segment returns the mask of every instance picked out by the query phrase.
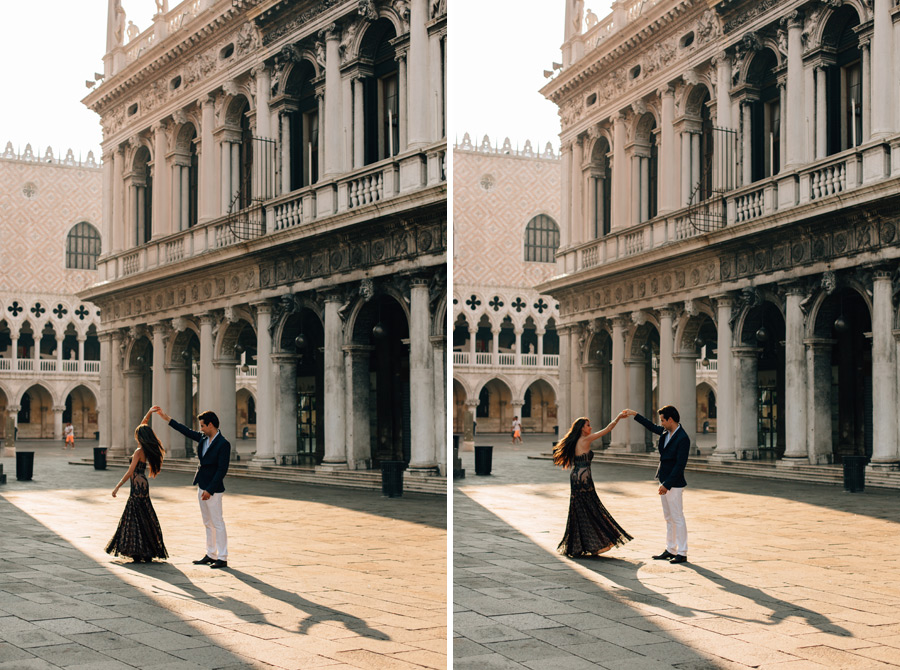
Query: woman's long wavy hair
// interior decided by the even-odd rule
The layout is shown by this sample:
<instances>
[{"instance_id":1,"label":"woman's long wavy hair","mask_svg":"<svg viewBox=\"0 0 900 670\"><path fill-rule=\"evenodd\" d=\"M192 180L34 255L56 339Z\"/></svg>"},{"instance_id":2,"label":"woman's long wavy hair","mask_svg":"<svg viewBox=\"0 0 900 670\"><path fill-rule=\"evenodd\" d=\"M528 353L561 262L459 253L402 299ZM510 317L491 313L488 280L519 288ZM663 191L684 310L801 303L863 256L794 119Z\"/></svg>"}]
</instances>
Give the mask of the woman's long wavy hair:
<instances>
[{"instance_id":1,"label":"woman's long wavy hair","mask_svg":"<svg viewBox=\"0 0 900 670\"><path fill-rule=\"evenodd\" d=\"M151 477L155 477L160 471L164 456L165 451L161 443L152 429L149 425L139 425L135 430L135 438L139 445L143 450L144 455L149 465Z\"/></svg>"},{"instance_id":2,"label":"woman's long wavy hair","mask_svg":"<svg viewBox=\"0 0 900 670\"><path fill-rule=\"evenodd\" d=\"M554 464L567 468L571 467L574 461L575 454L575 450L578 440L582 435L582 430L585 424L589 420L585 417L579 417L572 425L569 430L561 440L555 446L553 452L553 460Z\"/></svg>"}]
</instances>

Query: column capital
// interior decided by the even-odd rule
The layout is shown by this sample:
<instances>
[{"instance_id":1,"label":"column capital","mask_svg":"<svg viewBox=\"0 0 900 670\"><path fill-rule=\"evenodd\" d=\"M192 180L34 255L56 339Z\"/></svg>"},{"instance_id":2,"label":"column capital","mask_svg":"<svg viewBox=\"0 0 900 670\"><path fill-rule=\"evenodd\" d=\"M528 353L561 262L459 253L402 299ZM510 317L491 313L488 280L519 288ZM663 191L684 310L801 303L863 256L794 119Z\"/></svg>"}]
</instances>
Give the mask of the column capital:
<instances>
[{"instance_id":1,"label":"column capital","mask_svg":"<svg viewBox=\"0 0 900 670\"><path fill-rule=\"evenodd\" d=\"M837 340L828 338L815 337L811 338L805 338L802 343L811 349L820 349L829 348L836 344Z\"/></svg>"},{"instance_id":2,"label":"column capital","mask_svg":"<svg viewBox=\"0 0 900 670\"><path fill-rule=\"evenodd\" d=\"M271 314L275 308L271 301L267 299L263 301L250 303L252 307L256 309L257 314Z\"/></svg>"},{"instance_id":3,"label":"column capital","mask_svg":"<svg viewBox=\"0 0 900 670\"><path fill-rule=\"evenodd\" d=\"M340 26L335 22L333 22L317 33L320 40L323 39L326 41L340 41L342 32Z\"/></svg>"},{"instance_id":4,"label":"column capital","mask_svg":"<svg viewBox=\"0 0 900 670\"><path fill-rule=\"evenodd\" d=\"M804 14L799 10L794 10L781 19L781 24L789 30L802 30L804 23Z\"/></svg>"},{"instance_id":5,"label":"column capital","mask_svg":"<svg viewBox=\"0 0 900 670\"><path fill-rule=\"evenodd\" d=\"M217 319L215 314L212 312L205 312L195 315L197 320L199 321L201 325L211 325L215 324Z\"/></svg>"},{"instance_id":6,"label":"column capital","mask_svg":"<svg viewBox=\"0 0 900 670\"><path fill-rule=\"evenodd\" d=\"M66 408L65 405L53 405L51 410L55 413L60 413L64 412Z\"/></svg>"},{"instance_id":7,"label":"column capital","mask_svg":"<svg viewBox=\"0 0 900 670\"><path fill-rule=\"evenodd\" d=\"M882 266L880 267L873 268L872 273L872 277L873 281L890 281L894 273L893 269L886 267Z\"/></svg>"},{"instance_id":8,"label":"column capital","mask_svg":"<svg viewBox=\"0 0 900 670\"><path fill-rule=\"evenodd\" d=\"M802 296L806 296L808 292L808 286L806 282L801 280L802 281L790 281L782 283L781 285L784 290L786 295Z\"/></svg>"},{"instance_id":9,"label":"column capital","mask_svg":"<svg viewBox=\"0 0 900 670\"><path fill-rule=\"evenodd\" d=\"M657 89L657 95L661 98L670 97L674 97L675 93L675 87L671 84L667 84Z\"/></svg>"},{"instance_id":10,"label":"column capital","mask_svg":"<svg viewBox=\"0 0 900 670\"><path fill-rule=\"evenodd\" d=\"M677 311L674 306L670 305L665 305L655 308L660 318L672 318L676 315Z\"/></svg>"},{"instance_id":11,"label":"column capital","mask_svg":"<svg viewBox=\"0 0 900 670\"><path fill-rule=\"evenodd\" d=\"M716 301L717 307L732 307L737 302L737 298L734 294L726 292L726 293L712 295L711 298Z\"/></svg>"}]
</instances>

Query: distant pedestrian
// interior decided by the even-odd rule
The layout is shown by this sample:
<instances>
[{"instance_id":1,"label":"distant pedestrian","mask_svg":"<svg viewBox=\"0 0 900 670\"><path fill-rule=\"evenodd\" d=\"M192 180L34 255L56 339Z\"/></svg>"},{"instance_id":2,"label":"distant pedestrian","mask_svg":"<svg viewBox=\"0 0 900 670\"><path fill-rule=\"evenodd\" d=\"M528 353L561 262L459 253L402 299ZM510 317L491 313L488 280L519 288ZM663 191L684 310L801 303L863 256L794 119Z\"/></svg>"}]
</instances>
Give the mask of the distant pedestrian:
<instances>
[{"instance_id":1,"label":"distant pedestrian","mask_svg":"<svg viewBox=\"0 0 900 670\"><path fill-rule=\"evenodd\" d=\"M74 450L75 442L74 428L71 422L67 422L65 426L64 432L65 442L63 449L70 448Z\"/></svg>"},{"instance_id":2,"label":"distant pedestrian","mask_svg":"<svg viewBox=\"0 0 900 670\"><path fill-rule=\"evenodd\" d=\"M521 433L522 431L522 425L517 415L513 417L512 424L512 444L522 443Z\"/></svg>"},{"instance_id":3,"label":"distant pedestrian","mask_svg":"<svg viewBox=\"0 0 900 670\"><path fill-rule=\"evenodd\" d=\"M590 443L612 431L620 419L627 417L623 410L606 428L592 434L590 421L585 416L577 419L563 438L558 442L553 451L553 463L566 468L572 467L570 478L570 503L566 528L563 538L558 547L559 552L571 557L602 554L633 539L614 519L600 501L595 489L591 472L591 462L593 455Z\"/></svg>"},{"instance_id":4,"label":"distant pedestrian","mask_svg":"<svg viewBox=\"0 0 900 670\"><path fill-rule=\"evenodd\" d=\"M116 531L106 548L106 552L117 556L120 554L132 558L134 563L151 562L153 558L164 559L168 557L160 525L149 496L149 483L145 473L148 462L150 467L150 476L155 477L160 471L165 452L163 447L149 424L152 409L146 415L139 426L135 430L135 438L139 445L132 457L129 469L112 491L112 497L116 497L117 492L127 479L131 479L131 491Z\"/></svg>"}]
</instances>

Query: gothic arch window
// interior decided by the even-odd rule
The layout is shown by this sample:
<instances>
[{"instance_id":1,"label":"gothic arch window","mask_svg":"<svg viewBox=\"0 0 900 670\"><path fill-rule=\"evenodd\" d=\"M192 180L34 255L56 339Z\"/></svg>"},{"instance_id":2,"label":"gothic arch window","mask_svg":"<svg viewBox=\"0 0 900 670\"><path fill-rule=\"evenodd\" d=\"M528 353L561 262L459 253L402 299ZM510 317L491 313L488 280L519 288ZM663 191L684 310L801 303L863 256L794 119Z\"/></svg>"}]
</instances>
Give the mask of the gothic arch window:
<instances>
[{"instance_id":1,"label":"gothic arch window","mask_svg":"<svg viewBox=\"0 0 900 670\"><path fill-rule=\"evenodd\" d=\"M527 224L525 234L525 261L554 263L556 250L559 246L559 228L555 221L548 216L542 214L535 217Z\"/></svg>"},{"instance_id":2,"label":"gothic arch window","mask_svg":"<svg viewBox=\"0 0 900 670\"><path fill-rule=\"evenodd\" d=\"M66 245L66 269L76 269L97 270L97 260L101 252L101 241L100 234L94 226L86 222L80 222L73 227L68 234Z\"/></svg>"}]
</instances>

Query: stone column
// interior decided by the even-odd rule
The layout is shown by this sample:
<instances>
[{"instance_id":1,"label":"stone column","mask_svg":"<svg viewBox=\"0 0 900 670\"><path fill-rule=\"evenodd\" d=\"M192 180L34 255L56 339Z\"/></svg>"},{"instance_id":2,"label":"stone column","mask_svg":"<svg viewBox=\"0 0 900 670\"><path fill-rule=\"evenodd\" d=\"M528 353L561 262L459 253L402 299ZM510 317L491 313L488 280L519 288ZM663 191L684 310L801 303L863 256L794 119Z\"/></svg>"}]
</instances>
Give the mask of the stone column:
<instances>
[{"instance_id":1,"label":"stone column","mask_svg":"<svg viewBox=\"0 0 900 670\"><path fill-rule=\"evenodd\" d=\"M515 347L514 364L516 369L520 369L522 365L522 336L524 329L520 326L514 328L515 336Z\"/></svg>"},{"instance_id":2,"label":"stone column","mask_svg":"<svg viewBox=\"0 0 900 670\"><path fill-rule=\"evenodd\" d=\"M570 343L570 383L571 391L570 400L571 415L573 420L586 414L585 400L585 389L583 363L583 351L582 326L578 325L573 331Z\"/></svg>"},{"instance_id":3,"label":"stone column","mask_svg":"<svg viewBox=\"0 0 900 670\"><path fill-rule=\"evenodd\" d=\"M12 370L18 370L18 348L19 336L18 331L12 329L11 334L11 343L12 357L11 362Z\"/></svg>"},{"instance_id":4,"label":"stone column","mask_svg":"<svg viewBox=\"0 0 900 670\"><path fill-rule=\"evenodd\" d=\"M611 229L620 228L627 225L627 200L623 194L627 192L627 174L625 152L626 132L624 114L618 113L613 118L614 145L613 150L613 193L611 205Z\"/></svg>"},{"instance_id":5,"label":"stone column","mask_svg":"<svg viewBox=\"0 0 900 670\"><path fill-rule=\"evenodd\" d=\"M256 136L264 138L271 138L269 101L269 97L271 86L271 79L269 69L263 64L255 66L250 73L255 77L256 91Z\"/></svg>"},{"instance_id":6,"label":"stone column","mask_svg":"<svg viewBox=\"0 0 900 670\"><path fill-rule=\"evenodd\" d=\"M342 102L339 49L341 36L341 30L337 24L331 24L324 32L326 48L325 83L325 116L320 118L320 128L324 120L325 142L325 177L336 177L343 172L341 145L341 134Z\"/></svg>"},{"instance_id":7,"label":"stone column","mask_svg":"<svg viewBox=\"0 0 900 670\"><path fill-rule=\"evenodd\" d=\"M441 46L442 36L439 32L429 36L430 54L430 73L429 77L431 84L431 114L432 118L431 137L432 141L446 136L444 125L443 111L444 107L442 83L444 76L441 59Z\"/></svg>"},{"instance_id":8,"label":"stone column","mask_svg":"<svg viewBox=\"0 0 900 670\"><path fill-rule=\"evenodd\" d=\"M559 434L561 438L574 420L571 402L571 365L570 356L572 327L568 324L558 328L559 344L559 381L558 418ZM539 350L541 347L542 337L539 341Z\"/></svg>"},{"instance_id":9,"label":"stone column","mask_svg":"<svg viewBox=\"0 0 900 670\"><path fill-rule=\"evenodd\" d=\"M279 117L280 118L281 132L280 152L281 156L281 193L285 194L291 192L291 163L290 114L286 112L282 112Z\"/></svg>"},{"instance_id":10,"label":"stone column","mask_svg":"<svg viewBox=\"0 0 900 670\"><path fill-rule=\"evenodd\" d=\"M167 396L167 382L165 368L167 335L169 329L166 324L160 322L152 325L153 358L152 363L152 392L151 405L158 405L164 408L172 408ZM151 426L158 435L164 435L166 424L159 416L154 414L151 418Z\"/></svg>"},{"instance_id":11,"label":"stone column","mask_svg":"<svg viewBox=\"0 0 900 670\"><path fill-rule=\"evenodd\" d=\"M120 146L114 150L113 175L113 192L109 243L108 250L115 253L121 252L125 247L127 223L128 218L125 203L124 172L125 163L124 156L124 148Z\"/></svg>"},{"instance_id":12,"label":"stone column","mask_svg":"<svg viewBox=\"0 0 900 670\"><path fill-rule=\"evenodd\" d=\"M228 358L220 358L214 361L213 366L215 371L216 389L217 394L216 401L216 412L220 422L220 432L235 445L238 438L237 429L236 390L236 369L239 362L236 358ZM233 448L232 453L232 459L236 458L237 452Z\"/></svg>"},{"instance_id":13,"label":"stone column","mask_svg":"<svg viewBox=\"0 0 900 670\"><path fill-rule=\"evenodd\" d=\"M742 185L749 185L752 181L752 164L751 160L752 156L751 149L751 115L752 107L749 101L745 100L741 102L742 122L741 134L742 142Z\"/></svg>"},{"instance_id":14,"label":"stone column","mask_svg":"<svg viewBox=\"0 0 900 670\"><path fill-rule=\"evenodd\" d=\"M370 359L375 347L360 345L346 345L343 349L345 356L345 372L347 381L345 402L347 410L347 461L349 469L368 469L372 456L370 418L370 384L369 377Z\"/></svg>"},{"instance_id":15,"label":"stone column","mask_svg":"<svg viewBox=\"0 0 900 670\"><path fill-rule=\"evenodd\" d=\"M723 51L716 55L713 59L713 63L716 67L717 81L716 98L717 102L716 106L717 122L718 127L725 128L732 128L730 91L732 83L732 66L731 57Z\"/></svg>"},{"instance_id":16,"label":"stone column","mask_svg":"<svg viewBox=\"0 0 900 670\"><path fill-rule=\"evenodd\" d=\"M890 270L875 270L873 285L872 353L873 435L873 454L869 465L874 468L898 469L898 441L896 419L897 414L896 397L897 393L895 347L892 329L894 312L892 301L892 283Z\"/></svg>"},{"instance_id":17,"label":"stone column","mask_svg":"<svg viewBox=\"0 0 900 670\"><path fill-rule=\"evenodd\" d=\"M164 122L158 122L152 125L154 136L152 214L152 240L162 237L173 231L170 225L169 215L170 211L168 206L170 199L168 191L170 174L166 167L167 140L166 135L167 127Z\"/></svg>"},{"instance_id":18,"label":"stone column","mask_svg":"<svg viewBox=\"0 0 900 670\"><path fill-rule=\"evenodd\" d=\"M649 210L650 198L651 200L649 175L650 157L649 156L639 156L640 168L640 222L648 221L650 217Z\"/></svg>"},{"instance_id":19,"label":"stone column","mask_svg":"<svg viewBox=\"0 0 900 670\"><path fill-rule=\"evenodd\" d=\"M198 195L198 202L200 223L216 218L218 197L216 189L217 180L215 154L215 143L213 137L213 131L215 124L215 115L214 111L215 95L211 94L202 99L201 106L201 115L199 169L199 177L200 191Z\"/></svg>"},{"instance_id":20,"label":"stone column","mask_svg":"<svg viewBox=\"0 0 900 670\"><path fill-rule=\"evenodd\" d=\"M501 330L499 326L491 326L492 338L492 348L491 355L492 365L496 366L500 366L499 335Z\"/></svg>"},{"instance_id":21,"label":"stone column","mask_svg":"<svg viewBox=\"0 0 900 670\"><path fill-rule=\"evenodd\" d=\"M595 431L606 425L602 423L604 397L603 396L603 367L601 363L594 361L583 366L583 372L587 406L586 407L586 415L591 419L593 427ZM598 449L599 445L595 442L593 448Z\"/></svg>"},{"instance_id":22,"label":"stone column","mask_svg":"<svg viewBox=\"0 0 900 670\"><path fill-rule=\"evenodd\" d=\"M185 363L176 364L167 362L164 366L166 376L168 383L167 404L163 405L164 411L190 426L191 420L191 415L182 416L186 406L186 400L185 395L187 379L187 375L191 374L190 367ZM176 434L170 434L171 436L166 444L167 456L174 458L185 458L187 454L185 438ZM157 421L159 417L155 415L153 422Z\"/></svg>"},{"instance_id":23,"label":"stone column","mask_svg":"<svg viewBox=\"0 0 900 670\"><path fill-rule=\"evenodd\" d=\"M862 138L858 140L860 144L868 142L871 137L872 100L872 88L870 84L870 73L872 72L870 54L870 43L867 41L860 41L859 47L861 54L861 76L862 98L862 109L857 111L862 117ZM886 86L881 87L877 86L874 88L886 88L890 86L890 82L887 82ZM889 110L886 110L886 116L890 115Z\"/></svg>"},{"instance_id":24,"label":"stone column","mask_svg":"<svg viewBox=\"0 0 900 670\"><path fill-rule=\"evenodd\" d=\"M435 453L440 475L446 476L447 466L447 412L446 408L447 370L446 342L443 336L431 336L432 351L433 393L435 410L433 420Z\"/></svg>"},{"instance_id":25,"label":"stone column","mask_svg":"<svg viewBox=\"0 0 900 670\"><path fill-rule=\"evenodd\" d=\"M63 372L63 349L64 337L57 333L56 338L56 356L57 372Z\"/></svg>"},{"instance_id":26,"label":"stone column","mask_svg":"<svg viewBox=\"0 0 900 670\"><path fill-rule=\"evenodd\" d=\"M146 411L143 407L142 396L143 376L144 372L140 370L129 370L124 372L125 398L125 421L121 424L125 454L129 456L133 453L137 446L133 436L134 430L140 423Z\"/></svg>"},{"instance_id":27,"label":"stone column","mask_svg":"<svg viewBox=\"0 0 900 670\"><path fill-rule=\"evenodd\" d=\"M107 152L102 155L102 210L101 247L103 256L110 254L112 247L113 199L115 188L115 174L114 170L115 152ZM105 276L97 279L105 279Z\"/></svg>"},{"instance_id":28,"label":"stone column","mask_svg":"<svg viewBox=\"0 0 900 670\"><path fill-rule=\"evenodd\" d=\"M429 85L428 76L429 68L428 35L426 25L428 21L428 4L426 0L410 0L409 35L409 53L407 67L409 116L408 125L408 143L410 149L419 149L428 145L432 139L429 135Z\"/></svg>"},{"instance_id":29,"label":"stone column","mask_svg":"<svg viewBox=\"0 0 900 670\"><path fill-rule=\"evenodd\" d=\"M65 410L65 405L52 405L53 421L53 432L54 440L58 441L62 441L63 437L63 430L62 417Z\"/></svg>"},{"instance_id":30,"label":"stone column","mask_svg":"<svg viewBox=\"0 0 900 670\"><path fill-rule=\"evenodd\" d=\"M99 413L98 422L99 440L98 447L112 449L114 444L113 438L113 414L111 410L112 404L112 383L114 371L117 366L118 350L117 339L111 331L101 331L99 334L101 366L100 373L100 396L98 400L98 407Z\"/></svg>"},{"instance_id":31,"label":"stone column","mask_svg":"<svg viewBox=\"0 0 900 670\"><path fill-rule=\"evenodd\" d=\"M324 331L324 397L325 451L322 463L319 467L329 469L347 469L344 397L343 324L339 310L343 303L343 295L338 292L331 292L324 295L325 306Z\"/></svg>"},{"instance_id":32,"label":"stone column","mask_svg":"<svg viewBox=\"0 0 900 670\"><path fill-rule=\"evenodd\" d=\"M809 463L816 465L832 463L833 458L832 429L832 408L831 404L832 388L832 353L835 340L820 338L805 339L807 362L807 415L809 419L807 438L808 456Z\"/></svg>"},{"instance_id":33,"label":"stone column","mask_svg":"<svg viewBox=\"0 0 900 670\"><path fill-rule=\"evenodd\" d=\"M560 228L560 249L566 249L572 244L573 234L571 187L572 155L572 142L562 144L560 151L561 175L561 214L562 218ZM561 269L565 271L570 268L565 267Z\"/></svg>"},{"instance_id":34,"label":"stone column","mask_svg":"<svg viewBox=\"0 0 900 670\"><path fill-rule=\"evenodd\" d=\"M822 159L826 157L827 153L827 129L826 112L827 108L826 87L826 70L825 66L821 65L816 67L816 113L815 117L816 129L816 159Z\"/></svg>"},{"instance_id":35,"label":"stone column","mask_svg":"<svg viewBox=\"0 0 900 670\"><path fill-rule=\"evenodd\" d=\"M353 110L354 114L353 133L353 145L354 153L353 168L359 168L363 167L365 163L364 152L365 128L364 105L364 86L365 78L360 76L353 80L354 100Z\"/></svg>"},{"instance_id":36,"label":"stone column","mask_svg":"<svg viewBox=\"0 0 900 670\"><path fill-rule=\"evenodd\" d=\"M871 129L873 139L883 139L894 133L893 120L893 108L897 106L895 73L893 71L894 58L893 31L891 12L893 5L892 0L874 0L874 22L871 49L871 66L870 79L874 85L870 86L871 98Z\"/></svg>"},{"instance_id":37,"label":"stone column","mask_svg":"<svg viewBox=\"0 0 900 670\"><path fill-rule=\"evenodd\" d=\"M86 336L78 333L77 338L78 346L77 369L79 373L83 373L85 368L84 361L84 351Z\"/></svg>"},{"instance_id":38,"label":"stone column","mask_svg":"<svg viewBox=\"0 0 900 670\"><path fill-rule=\"evenodd\" d=\"M674 356L678 372L678 381L679 387L677 403L672 403L679 411L681 425L690 438L692 442L696 447L697 417L696 382L696 362L699 357L697 353L686 353L682 352ZM660 400L660 405L669 404Z\"/></svg>"},{"instance_id":39,"label":"stone column","mask_svg":"<svg viewBox=\"0 0 900 670\"><path fill-rule=\"evenodd\" d=\"M717 303L717 361L718 365L717 380L718 392L717 397L718 413L716 433L716 447L713 457L733 459L735 455L734 428L735 406L732 351L733 335L730 321L732 311L733 299L728 293L714 296Z\"/></svg>"},{"instance_id":40,"label":"stone column","mask_svg":"<svg viewBox=\"0 0 900 670\"><path fill-rule=\"evenodd\" d=\"M543 339L546 332L545 330L539 328L536 330L537 344L538 365L542 367L544 366L543 355L544 357L543 344Z\"/></svg>"},{"instance_id":41,"label":"stone column","mask_svg":"<svg viewBox=\"0 0 900 670\"><path fill-rule=\"evenodd\" d=\"M691 133L691 182L690 187L691 195L697 189L700 181L700 136L699 132ZM699 203L699 195L698 200Z\"/></svg>"},{"instance_id":42,"label":"stone column","mask_svg":"<svg viewBox=\"0 0 900 670\"><path fill-rule=\"evenodd\" d=\"M274 456L276 464L295 464L298 450L297 434L298 430L297 399L297 354L292 353L271 354L271 359L274 376L274 423L275 428L274 441Z\"/></svg>"},{"instance_id":43,"label":"stone column","mask_svg":"<svg viewBox=\"0 0 900 670\"><path fill-rule=\"evenodd\" d=\"M629 395L628 391L625 348L626 326L625 318L617 316L612 319L612 414L616 414L628 406ZM632 442L631 433L643 429L638 426L634 426L632 421L621 422L616 430L611 433L611 439L610 448L620 451L627 451L627 446ZM631 408L639 412L639 408Z\"/></svg>"},{"instance_id":44,"label":"stone column","mask_svg":"<svg viewBox=\"0 0 900 670\"><path fill-rule=\"evenodd\" d=\"M803 286L796 284L786 286L785 320L786 324L785 365L785 411L786 447L783 460L786 466L792 462L808 462L809 453L807 446L807 384L806 355L804 343L804 315L800 306L805 296Z\"/></svg>"},{"instance_id":45,"label":"stone column","mask_svg":"<svg viewBox=\"0 0 900 670\"><path fill-rule=\"evenodd\" d=\"M660 150L661 168L658 172L658 180L661 185L659 214L666 214L678 208L678 188L676 164L676 139L674 125L675 110L674 91L673 86L665 86L659 90L661 101L661 120L660 129L661 145Z\"/></svg>"},{"instance_id":46,"label":"stone column","mask_svg":"<svg viewBox=\"0 0 900 670\"><path fill-rule=\"evenodd\" d=\"M579 135L573 143L572 158L572 172L570 180L572 192L571 196L572 208L571 244L578 244L585 241L585 233L583 202L583 138Z\"/></svg>"},{"instance_id":47,"label":"stone column","mask_svg":"<svg viewBox=\"0 0 900 670\"><path fill-rule=\"evenodd\" d=\"M427 277L412 277L410 285L410 354L411 442L412 448L409 469L415 471L434 472L436 467L433 425L434 418L432 356L430 337L431 315L429 305L429 282Z\"/></svg>"},{"instance_id":48,"label":"stone column","mask_svg":"<svg viewBox=\"0 0 900 670\"><path fill-rule=\"evenodd\" d=\"M256 454L253 460L255 464L272 463L275 457L274 446L274 438L272 430L275 421L273 387L272 358L272 337L270 333L270 329L272 306L269 302L264 301L255 304L257 317L257 398L256 402L257 416L257 447Z\"/></svg>"},{"instance_id":49,"label":"stone column","mask_svg":"<svg viewBox=\"0 0 900 670\"><path fill-rule=\"evenodd\" d=\"M659 328L660 346L658 380L658 394L660 406L668 404L676 404L676 383L674 351L674 332L673 327L674 311L671 307L665 306L658 309L659 317Z\"/></svg>"},{"instance_id":50,"label":"stone column","mask_svg":"<svg viewBox=\"0 0 900 670\"><path fill-rule=\"evenodd\" d=\"M646 358L626 358L625 366L628 383L628 398L627 407L646 415L647 411L645 400L645 374L647 362ZM634 430L630 430L630 439L625 450L632 453L642 453L646 451L646 432L635 425ZM613 408L617 414L620 409ZM630 426L628 422L623 423ZM622 426L623 422L618 425Z\"/></svg>"},{"instance_id":51,"label":"stone column","mask_svg":"<svg viewBox=\"0 0 900 670\"><path fill-rule=\"evenodd\" d=\"M738 457L742 457L742 452L751 452L751 458L755 458L758 453L758 409L757 405L758 389L758 381L757 376L759 347L732 347L732 354L734 363L735 399L735 450Z\"/></svg>"},{"instance_id":52,"label":"stone column","mask_svg":"<svg viewBox=\"0 0 900 670\"><path fill-rule=\"evenodd\" d=\"M399 54L395 58L398 63L398 79L400 116L399 121L399 135L400 153L404 153L408 147L408 133L409 109L407 80L407 54L404 52Z\"/></svg>"},{"instance_id":53,"label":"stone column","mask_svg":"<svg viewBox=\"0 0 900 670\"><path fill-rule=\"evenodd\" d=\"M630 224L635 225L641 222L641 218L642 192L640 174L641 176L640 161L640 157L634 152L631 157L631 176L629 193L630 193L629 201L630 207Z\"/></svg>"},{"instance_id":54,"label":"stone column","mask_svg":"<svg viewBox=\"0 0 900 670\"><path fill-rule=\"evenodd\" d=\"M805 147L803 59L802 33L803 25L802 15L794 10L786 19L788 34L787 81L787 105L785 114L787 133L786 161L784 165L785 169L792 169L804 163L806 154Z\"/></svg>"},{"instance_id":55,"label":"stone column","mask_svg":"<svg viewBox=\"0 0 900 670\"><path fill-rule=\"evenodd\" d=\"M691 133L683 128L681 132L681 207L689 206L692 186L691 179Z\"/></svg>"},{"instance_id":56,"label":"stone column","mask_svg":"<svg viewBox=\"0 0 900 670\"><path fill-rule=\"evenodd\" d=\"M212 330L214 319L213 314L205 313L197 316L200 324L200 373L198 395L198 412L210 410L218 412L214 405L216 400L213 359L214 349L214 341Z\"/></svg>"},{"instance_id":57,"label":"stone column","mask_svg":"<svg viewBox=\"0 0 900 670\"><path fill-rule=\"evenodd\" d=\"M469 364L473 366L476 362L476 342L477 328L470 328L468 330L470 337L469 341L470 349L470 359Z\"/></svg>"}]
</instances>

